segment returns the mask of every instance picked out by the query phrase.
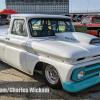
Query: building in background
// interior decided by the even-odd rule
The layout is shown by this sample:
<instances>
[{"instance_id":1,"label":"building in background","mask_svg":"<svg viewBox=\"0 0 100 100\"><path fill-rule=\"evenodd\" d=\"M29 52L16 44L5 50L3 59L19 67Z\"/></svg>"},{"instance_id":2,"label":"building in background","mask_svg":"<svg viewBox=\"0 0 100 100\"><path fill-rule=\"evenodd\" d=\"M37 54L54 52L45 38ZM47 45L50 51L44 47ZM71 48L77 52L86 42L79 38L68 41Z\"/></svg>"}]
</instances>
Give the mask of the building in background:
<instances>
[{"instance_id":1,"label":"building in background","mask_svg":"<svg viewBox=\"0 0 100 100\"><path fill-rule=\"evenodd\" d=\"M5 0L6 6L7 9L11 9L20 13L32 13L33 14L37 13L40 14L38 13L45 14L62 14L69 13L69 0Z\"/></svg>"}]
</instances>

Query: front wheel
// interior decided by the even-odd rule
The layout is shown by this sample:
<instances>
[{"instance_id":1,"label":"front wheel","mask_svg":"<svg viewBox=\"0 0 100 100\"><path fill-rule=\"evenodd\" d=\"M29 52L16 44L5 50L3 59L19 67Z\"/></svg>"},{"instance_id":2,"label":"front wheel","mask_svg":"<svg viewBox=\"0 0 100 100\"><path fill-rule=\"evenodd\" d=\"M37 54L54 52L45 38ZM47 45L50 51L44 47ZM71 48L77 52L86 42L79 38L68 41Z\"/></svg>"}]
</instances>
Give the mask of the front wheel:
<instances>
[{"instance_id":1,"label":"front wheel","mask_svg":"<svg viewBox=\"0 0 100 100\"><path fill-rule=\"evenodd\" d=\"M59 76L57 70L56 71L55 67L51 66L53 65L46 64L43 68L42 72L45 80L46 84L53 88L60 89L62 87L61 84Z\"/></svg>"}]
</instances>

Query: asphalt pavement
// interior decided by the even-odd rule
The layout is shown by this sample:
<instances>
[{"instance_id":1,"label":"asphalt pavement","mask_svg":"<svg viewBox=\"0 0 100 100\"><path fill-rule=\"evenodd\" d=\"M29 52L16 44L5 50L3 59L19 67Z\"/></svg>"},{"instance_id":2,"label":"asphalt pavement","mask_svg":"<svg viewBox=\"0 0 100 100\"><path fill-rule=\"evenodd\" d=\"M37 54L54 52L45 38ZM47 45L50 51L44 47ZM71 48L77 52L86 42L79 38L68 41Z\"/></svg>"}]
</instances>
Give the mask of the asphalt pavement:
<instances>
[{"instance_id":1,"label":"asphalt pavement","mask_svg":"<svg viewBox=\"0 0 100 100\"><path fill-rule=\"evenodd\" d=\"M100 84L98 84L96 85L79 92L75 93L70 93L62 89L59 90L53 89L47 86L44 81L43 76L39 73L37 73L33 76L28 75L21 71L5 63L1 62L0 63L0 100L25 100L42 99L52 99L56 100L54 99L65 100L100 100ZM33 87L38 88L47 88L49 89L49 93L35 93L37 92L29 93L31 92L23 93L10 93L12 92L5 93L1 93L1 89L4 88L35 88ZM4 28L9 26L7 25L3 25L5 26L0 26L0 28L2 27Z\"/></svg>"}]
</instances>

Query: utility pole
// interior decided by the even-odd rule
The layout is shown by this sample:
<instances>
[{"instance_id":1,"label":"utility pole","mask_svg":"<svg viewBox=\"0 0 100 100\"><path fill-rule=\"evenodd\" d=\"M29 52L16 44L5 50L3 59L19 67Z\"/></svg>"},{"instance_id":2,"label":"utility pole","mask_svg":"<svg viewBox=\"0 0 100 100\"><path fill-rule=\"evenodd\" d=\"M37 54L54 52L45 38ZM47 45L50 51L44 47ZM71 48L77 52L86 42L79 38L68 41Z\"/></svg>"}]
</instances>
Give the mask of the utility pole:
<instances>
[{"instance_id":1,"label":"utility pole","mask_svg":"<svg viewBox=\"0 0 100 100\"><path fill-rule=\"evenodd\" d=\"M72 12L72 2L74 1L70 1L71 3L71 14Z\"/></svg>"},{"instance_id":2,"label":"utility pole","mask_svg":"<svg viewBox=\"0 0 100 100\"><path fill-rule=\"evenodd\" d=\"M88 1L87 12L88 13L89 4L89 0L86 1Z\"/></svg>"}]
</instances>

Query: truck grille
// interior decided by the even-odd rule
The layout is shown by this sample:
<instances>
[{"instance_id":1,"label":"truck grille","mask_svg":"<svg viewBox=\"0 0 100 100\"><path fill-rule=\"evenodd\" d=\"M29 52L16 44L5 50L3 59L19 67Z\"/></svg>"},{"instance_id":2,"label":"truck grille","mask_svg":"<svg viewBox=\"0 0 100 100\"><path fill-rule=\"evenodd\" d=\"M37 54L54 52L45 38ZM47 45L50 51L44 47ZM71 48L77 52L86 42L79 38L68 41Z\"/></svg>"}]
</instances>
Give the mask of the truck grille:
<instances>
[{"instance_id":1,"label":"truck grille","mask_svg":"<svg viewBox=\"0 0 100 100\"><path fill-rule=\"evenodd\" d=\"M86 77L88 75L91 76L89 75L94 75L100 73L100 63L99 63L97 64L96 64L85 67L85 73Z\"/></svg>"},{"instance_id":2,"label":"truck grille","mask_svg":"<svg viewBox=\"0 0 100 100\"><path fill-rule=\"evenodd\" d=\"M100 63L96 63L98 64L89 65L89 66L82 67L75 69L74 70L72 74L72 78L71 76L72 80L76 81L80 81L91 77L98 74L99 76L100 70ZM77 75L78 77L78 73L81 71L84 71L84 75L82 79L80 80L78 80Z\"/></svg>"}]
</instances>

